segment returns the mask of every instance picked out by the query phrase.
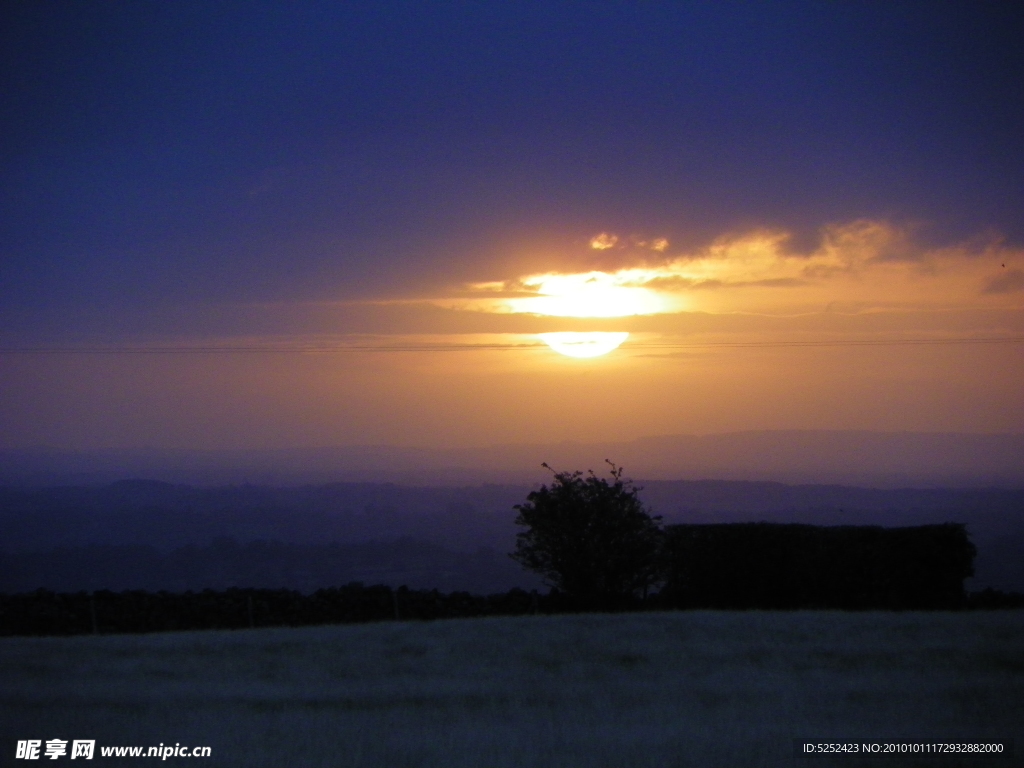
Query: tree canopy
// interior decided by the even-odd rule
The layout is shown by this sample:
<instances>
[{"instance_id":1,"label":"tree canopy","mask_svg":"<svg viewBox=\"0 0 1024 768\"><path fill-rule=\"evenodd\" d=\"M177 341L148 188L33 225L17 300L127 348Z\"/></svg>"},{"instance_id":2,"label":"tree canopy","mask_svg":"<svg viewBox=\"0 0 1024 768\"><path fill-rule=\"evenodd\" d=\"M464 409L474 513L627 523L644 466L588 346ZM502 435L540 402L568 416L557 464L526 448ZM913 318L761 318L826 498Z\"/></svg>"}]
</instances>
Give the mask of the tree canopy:
<instances>
[{"instance_id":1,"label":"tree canopy","mask_svg":"<svg viewBox=\"0 0 1024 768\"><path fill-rule=\"evenodd\" d=\"M658 551L661 539L660 516L650 515L639 498L639 489L629 479L623 479L623 470L608 461L611 467L610 478L597 477L593 472L554 472L554 482L530 493L524 504L514 505L518 513L515 523L527 529L517 534L516 550L510 555L525 567L541 574L548 585L568 595L583 609L608 609L623 606L658 580Z\"/></svg>"}]
</instances>

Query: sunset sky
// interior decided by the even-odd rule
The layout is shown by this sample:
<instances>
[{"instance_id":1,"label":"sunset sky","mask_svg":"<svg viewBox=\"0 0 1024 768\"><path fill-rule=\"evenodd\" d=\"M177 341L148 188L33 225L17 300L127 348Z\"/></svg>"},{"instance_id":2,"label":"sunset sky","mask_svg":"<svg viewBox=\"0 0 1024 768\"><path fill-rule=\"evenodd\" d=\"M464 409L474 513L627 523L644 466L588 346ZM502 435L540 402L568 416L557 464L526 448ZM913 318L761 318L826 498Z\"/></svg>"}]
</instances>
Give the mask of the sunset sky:
<instances>
[{"instance_id":1,"label":"sunset sky","mask_svg":"<svg viewBox=\"0 0 1024 768\"><path fill-rule=\"evenodd\" d=\"M1024 433L1024 9L1013 3L630 3L40 2L4 2L0 27L0 448L253 448L377 444L452 447L531 442L630 440L639 436L769 429Z\"/></svg>"}]
</instances>

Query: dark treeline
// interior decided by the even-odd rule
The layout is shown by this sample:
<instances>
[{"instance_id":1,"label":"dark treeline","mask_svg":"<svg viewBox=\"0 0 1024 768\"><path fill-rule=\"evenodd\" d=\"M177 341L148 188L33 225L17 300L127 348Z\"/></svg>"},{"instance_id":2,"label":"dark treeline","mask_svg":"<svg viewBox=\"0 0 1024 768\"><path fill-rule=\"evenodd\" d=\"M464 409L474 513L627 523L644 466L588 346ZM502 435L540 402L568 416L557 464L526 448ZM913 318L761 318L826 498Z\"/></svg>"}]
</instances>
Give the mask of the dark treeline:
<instances>
[{"instance_id":1,"label":"dark treeline","mask_svg":"<svg viewBox=\"0 0 1024 768\"><path fill-rule=\"evenodd\" d=\"M56 593L44 590L16 595L0 595L0 636L55 636L303 626L400 620L415 621L492 616L551 615L582 610L564 595L554 591L544 594L515 589L505 593L483 596L463 592L443 593L436 590L417 590L356 583L306 594L290 590L237 589L179 593L137 591ZM959 609L991 609L1024 608L1024 595L988 590L967 595ZM674 596L665 592L634 600L621 609L635 611L674 610Z\"/></svg>"},{"instance_id":2,"label":"dark treeline","mask_svg":"<svg viewBox=\"0 0 1024 768\"><path fill-rule=\"evenodd\" d=\"M240 589L178 593L140 591L57 593L44 590L16 595L0 595L0 635L59 635L127 633L312 625L399 620L431 620L449 618L565 612L574 608L568 600L557 593L541 594L514 589L506 593L484 596L461 592L443 593L436 590L421 590L355 583L338 588L322 589L310 595L290 590Z\"/></svg>"}]
</instances>

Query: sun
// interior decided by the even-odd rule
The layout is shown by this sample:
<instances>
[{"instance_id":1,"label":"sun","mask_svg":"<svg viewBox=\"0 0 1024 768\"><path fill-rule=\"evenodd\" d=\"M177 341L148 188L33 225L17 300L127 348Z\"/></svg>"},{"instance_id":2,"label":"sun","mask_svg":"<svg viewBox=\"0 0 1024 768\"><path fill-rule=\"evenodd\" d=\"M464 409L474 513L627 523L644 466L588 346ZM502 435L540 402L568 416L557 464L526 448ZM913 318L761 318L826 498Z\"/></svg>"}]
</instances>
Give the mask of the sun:
<instances>
[{"instance_id":1,"label":"sun","mask_svg":"<svg viewBox=\"0 0 1024 768\"><path fill-rule=\"evenodd\" d=\"M592 358L607 354L620 346L629 336L629 332L552 332L539 334L540 338L553 350L563 355L576 358Z\"/></svg>"},{"instance_id":2,"label":"sun","mask_svg":"<svg viewBox=\"0 0 1024 768\"><path fill-rule=\"evenodd\" d=\"M510 311L560 317L599 317L604 318L656 314L667 310L665 299L646 287L628 284L636 277L628 269L620 274L609 274L597 271L578 274L547 274L530 276L522 279L522 285L535 295L515 297L505 300Z\"/></svg>"}]
</instances>

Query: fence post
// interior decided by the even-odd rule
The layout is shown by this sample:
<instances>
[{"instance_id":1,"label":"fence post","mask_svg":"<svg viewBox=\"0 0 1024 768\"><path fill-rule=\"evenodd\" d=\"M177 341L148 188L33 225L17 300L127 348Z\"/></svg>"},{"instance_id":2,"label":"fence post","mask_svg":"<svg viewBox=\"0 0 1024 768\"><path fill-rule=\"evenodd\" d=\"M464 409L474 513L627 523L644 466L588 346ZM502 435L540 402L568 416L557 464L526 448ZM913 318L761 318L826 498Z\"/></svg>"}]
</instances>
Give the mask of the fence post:
<instances>
[{"instance_id":1,"label":"fence post","mask_svg":"<svg viewBox=\"0 0 1024 768\"><path fill-rule=\"evenodd\" d=\"M89 598L89 602L92 634L98 634L98 626L95 601L95 596L93 591L90 591Z\"/></svg>"}]
</instances>

